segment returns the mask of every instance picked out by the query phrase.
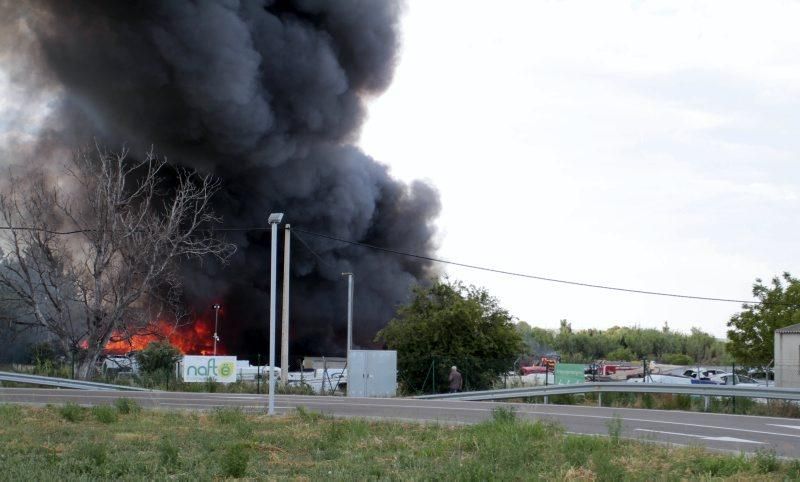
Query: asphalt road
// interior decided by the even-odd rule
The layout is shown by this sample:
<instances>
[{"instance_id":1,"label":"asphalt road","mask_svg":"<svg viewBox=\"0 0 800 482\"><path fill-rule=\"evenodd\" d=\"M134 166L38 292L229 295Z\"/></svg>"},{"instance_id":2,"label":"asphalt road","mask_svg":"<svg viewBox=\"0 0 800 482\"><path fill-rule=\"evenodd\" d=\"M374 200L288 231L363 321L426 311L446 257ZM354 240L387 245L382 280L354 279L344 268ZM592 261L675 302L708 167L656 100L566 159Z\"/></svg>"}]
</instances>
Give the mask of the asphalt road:
<instances>
[{"instance_id":1,"label":"asphalt road","mask_svg":"<svg viewBox=\"0 0 800 482\"><path fill-rule=\"evenodd\" d=\"M700 445L712 450L750 453L771 450L781 457L800 458L800 420L781 418L671 411L580 406L566 406L535 404L513 404L498 402L475 402L450 400L374 399L335 397L277 395L275 406L277 414L292 412L297 406L337 417L354 417L444 423L475 423L491 417L492 411L496 406L513 406L520 418L558 422L570 433L609 435L608 423L617 415L622 422L622 437L676 445ZM108 404L121 397L136 399L141 406L149 408L206 410L218 407L238 407L250 411L266 411L266 395L163 392L91 391L52 389L0 388L0 402L37 405L66 403L70 401L83 405Z\"/></svg>"}]
</instances>

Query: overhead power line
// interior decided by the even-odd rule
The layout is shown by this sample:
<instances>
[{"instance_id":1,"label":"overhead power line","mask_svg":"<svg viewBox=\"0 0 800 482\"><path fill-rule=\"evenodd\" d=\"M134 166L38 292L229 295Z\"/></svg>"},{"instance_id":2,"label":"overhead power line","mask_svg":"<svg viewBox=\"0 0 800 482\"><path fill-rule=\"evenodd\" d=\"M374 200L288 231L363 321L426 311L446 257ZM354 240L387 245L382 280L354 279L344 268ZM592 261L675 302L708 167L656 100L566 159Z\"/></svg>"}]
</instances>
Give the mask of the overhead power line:
<instances>
[{"instance_id":1,"label":"overhead power line","mask_svg":"<svg viewBox=\"0 0 800 482\"><path fill-rule=\"evenodd\" d=\"M291 230L296 233L301 233L346 244L380 251L392 254L421 260L510 276L568 285L621 292L692 300L735 303L750 305L767 305L765 304L794 306L797 304L791 303L767 302L755 300L745 300L653 291L605 285L561 279L532 274L516 272L483 266L459 262L412 253L356 241L344 239L329 235L306 230L293 225ZM0 230L22 230L39 231L57 235L69 235L97 231L90 229L84 229L68 231L55 231L42 228L25 227L0 226ZM223 227L208 230L214 232L268 231L271 227ZM302 239L298 237L307 249L322 262L321 257L308 246Z\"/></svg>"},{"instance_id":2,"label":"overhead power line","mask_svg":"<svg viewBox=\"0 0 800 482\"><path fill-rule=\"evenodd\" d=\"M292 230L301 232L308 235L331 240L347 244L381 251L412 258L488 272L554 283L600 289L623 292L694 300L737 303L742 304L764 304L759 301L712 297L652 291L610 286L576 281L567 280L510 271L464 263L411 253L401 251L374 245L343 239L328 235L310 231L293 226Z\"/></svg>"}]
</instances>

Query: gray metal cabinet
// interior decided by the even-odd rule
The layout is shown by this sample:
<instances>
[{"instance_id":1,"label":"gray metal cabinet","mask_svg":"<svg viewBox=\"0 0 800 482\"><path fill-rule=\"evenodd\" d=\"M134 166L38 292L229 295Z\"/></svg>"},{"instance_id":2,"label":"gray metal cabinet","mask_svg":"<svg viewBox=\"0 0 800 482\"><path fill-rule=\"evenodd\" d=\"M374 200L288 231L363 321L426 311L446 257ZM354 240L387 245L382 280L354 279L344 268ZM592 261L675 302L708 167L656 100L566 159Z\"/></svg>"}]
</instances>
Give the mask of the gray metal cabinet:
<instances>
[{"instance_id":1,"label":"gray metal cabinet","mask_svg":"<svg viewBox=\"0 0 800 482\"><path fill-rule=\"evenodd\" d=\"M396 397L397 381L397 352L388 350L351 350L349 355L347 395L351 397Z\"/></svg>"}]
</instances>

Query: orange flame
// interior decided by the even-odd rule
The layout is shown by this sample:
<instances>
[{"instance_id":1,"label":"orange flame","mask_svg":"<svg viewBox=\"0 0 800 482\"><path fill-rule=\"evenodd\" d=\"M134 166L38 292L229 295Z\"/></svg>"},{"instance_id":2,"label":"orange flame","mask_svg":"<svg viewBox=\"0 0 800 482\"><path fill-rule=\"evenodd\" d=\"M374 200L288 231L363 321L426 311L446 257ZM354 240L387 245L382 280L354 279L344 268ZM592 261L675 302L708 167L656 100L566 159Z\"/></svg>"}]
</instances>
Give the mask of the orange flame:
<instances>
[{"instance_id":1,"label":"orange flame","mask_svg":"<svg viewBox=\"0 0 800 482\"><path fill-rule=\"evenodd\" d=\"M179 349L183 354L202 355L212 355L214 343L213 336L213 329L207 320L199 319L189 324L176 327L172 324L160 320L152 323L145 329L130 336L120 332L114 332L105 348L105 352L111 354L121 354L144 349L152 342L166 340ZM227 351L222 343L217 342L217 355L225 355Z\"/></svg>"}]
</instances>

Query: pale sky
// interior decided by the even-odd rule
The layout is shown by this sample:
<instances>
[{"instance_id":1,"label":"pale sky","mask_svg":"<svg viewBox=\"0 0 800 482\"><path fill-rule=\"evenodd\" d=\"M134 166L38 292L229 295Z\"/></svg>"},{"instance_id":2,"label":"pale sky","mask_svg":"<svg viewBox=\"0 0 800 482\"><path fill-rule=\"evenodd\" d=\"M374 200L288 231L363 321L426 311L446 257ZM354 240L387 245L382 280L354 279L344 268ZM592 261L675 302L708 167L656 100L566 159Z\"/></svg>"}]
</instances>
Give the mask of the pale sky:
<instances>
[{"instance_id":1,"label":"pale sky","mask_svg":"<svg viewBox=\"0 0 800 482\"><path fill-rule=\"evenodd\" d=\"M446 259L550 277L647 290L751 300L751 285L756 277L768 278L787 270L800 275L800 227L796 221L800 202L800 43L800 2L794 1L535 1L409 0L404 20L402 58L389 91L373 101L360 143L367 153L390 165L394 174L403 179L424 178L438 187L442 197L439 256ZM672 328L687 331L694 325L723 338L729 316L740 309L738 304L679 300L558 285L450 267L449 276L488 288L516 318L551 329L564 317L576 328L623 326L661 327L666 320Z\"/></svg>"}]
</instances>

